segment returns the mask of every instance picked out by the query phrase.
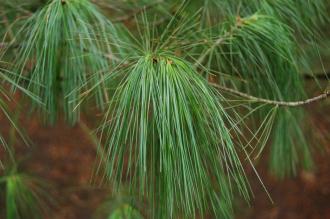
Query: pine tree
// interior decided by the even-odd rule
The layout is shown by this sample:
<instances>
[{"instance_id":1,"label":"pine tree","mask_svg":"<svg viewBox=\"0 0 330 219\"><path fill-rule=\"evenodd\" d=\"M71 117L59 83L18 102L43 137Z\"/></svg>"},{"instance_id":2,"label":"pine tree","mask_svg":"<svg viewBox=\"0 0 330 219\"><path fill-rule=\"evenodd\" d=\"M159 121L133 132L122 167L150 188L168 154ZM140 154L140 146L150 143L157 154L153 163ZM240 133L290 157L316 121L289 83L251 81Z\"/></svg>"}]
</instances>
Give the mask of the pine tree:
<instances>
[{"instance_id":1,"label":"pine tree","mask_svg":"<svg viewBox=\"0 0 330 219\"><path fill-rule=\"evenodd\" d=\"M330 90L321 90L319 95L312 98L304 84L304 77L313 77L318 85L317 75L313 75L311 55L319 55L319 48L324 38L323 27L329 24L329 3L325 0L218 0L162 1L60 0L38 1L3 0L0 4L2 21L0 33L2 37L0 63L0 77L3 82L0 88L0 109L23 139L27 139L13 118L7 105L6 98L19 92L23 94L22 103L32 107L32 112L39 112L41 120L47 125L54 125L62 115L70 126L80 123L81 113L96 119L94 108L103 115L96 133L98 140L98 164L94 172L103 178L102 183L110 183L114 192L119 192L124 184L128 185L128 193L136 201L146 203L148 210L140 209L130 200L114 209L109 218L162 218L198 218L210 214L214 218L234 218L234 201L240 195L249 203L253 195L242 164L245 160L254 169L254 159L269 153L269 170L280 179L296 175L299 169L313 170L313 147L305 136L303 128L309 115L304 109L305 105L327 99L330 95ZM7 218L25 218L40 207L31 204L40 198L30 187L31 178L18 173L13 148L0 136L0 143L6 147L9 159L0 182L5 184ZM306 76L303 72L312 72Z\"/></svg>"}]
</instances>

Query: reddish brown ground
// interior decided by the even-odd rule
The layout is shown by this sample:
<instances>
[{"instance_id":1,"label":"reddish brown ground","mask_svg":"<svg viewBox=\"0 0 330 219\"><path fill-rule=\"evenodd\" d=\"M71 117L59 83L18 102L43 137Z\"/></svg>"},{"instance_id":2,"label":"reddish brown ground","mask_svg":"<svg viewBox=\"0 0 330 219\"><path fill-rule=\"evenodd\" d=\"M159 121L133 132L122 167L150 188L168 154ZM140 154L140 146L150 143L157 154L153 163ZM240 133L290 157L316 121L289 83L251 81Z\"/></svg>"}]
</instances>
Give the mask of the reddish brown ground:
<instances>
[{"instance_id":1,"label":"reddish brown ground","mask_svg":"<svg viewBox=\"0 0 330 219\"><path fill-rule=\"evenodd\" d=\"M95 159L95 147L80 126L70 127L61 121L54 127L45 127L40 124L37 119L22 120L22 122L35 146L28 148L21 145L17 147L20 154L29 154L28 158L24 163L24 169L52 183L53 187L49 191L56 199L57 205L47 218L52 219L90 219L94 213L97 206L104 200L108 193L105 190L93 188L89 184ZM312 121L318 126L319 130L312 128L309 129L312 135L324 140L325 148L323 152L316 155L316 160L317 168L315 173L309 173L301 172L297 178L279 181L268 175L264 166L258 166L258 170L275 203L271 204L257 179L252 173L251 169L247 168L251 181L255 196L255 200L251 203L252 207L248 208L245 204L240 204L237 210L239 219L330 219L330 142L323 137L330 134L330 122L324 119L324 113L329 110L329 105L318 111L315 107L309 110L313 112ZM1 132L8 136L8 124L2 120L0 128Z\"/></svg>"}]
</instances>

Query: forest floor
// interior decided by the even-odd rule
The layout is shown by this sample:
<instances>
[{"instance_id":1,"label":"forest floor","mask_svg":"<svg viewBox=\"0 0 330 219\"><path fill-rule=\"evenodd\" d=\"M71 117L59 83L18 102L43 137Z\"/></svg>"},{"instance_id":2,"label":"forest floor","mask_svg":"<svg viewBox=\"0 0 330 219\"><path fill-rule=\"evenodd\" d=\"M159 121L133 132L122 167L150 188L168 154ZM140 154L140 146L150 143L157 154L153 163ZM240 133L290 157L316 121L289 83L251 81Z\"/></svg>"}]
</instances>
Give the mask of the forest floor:
<instances>
[{"instance_id":1,"label":"forest floor","mask_svg":"<svg viewBox=\"0 0 330 219\"><path fill-rule=\"evenodd\" d=\"M22 168L31 173L52 184L48 192L53 196L57 203L54 210L48 214L47 219L88 219L92 218L98 206L106 199L109 192L103 189L92 187L90 181L95 163L96 151L93 141L86 135L86 131L79 125L72 127L67 126L63 121L59 121L54 127L45 127L35 118L20 121L35 146L28 147L19 144L17 151L20 156L28 154ZM315 127L307 128L315 140L313 146L317 147L318 143L323 141L323 148L316 150L315 156L316 166L315 173L300 172L297 177L281 181L276 179L267 173L266 165L258 165L257 169L275 204L271 204L260 183L250 167L246 167L255 196L249 208L246 203L238 203L237 218L242 219L330 219L330 143L329 139L330 123L324 116L329 109L329 105L322 107L315 105L307 109L311 114L311 122ZM8 136L10 130L7 123L0 119L1 124L0 128L1 132Z\"/></svg>"}]
</instances>

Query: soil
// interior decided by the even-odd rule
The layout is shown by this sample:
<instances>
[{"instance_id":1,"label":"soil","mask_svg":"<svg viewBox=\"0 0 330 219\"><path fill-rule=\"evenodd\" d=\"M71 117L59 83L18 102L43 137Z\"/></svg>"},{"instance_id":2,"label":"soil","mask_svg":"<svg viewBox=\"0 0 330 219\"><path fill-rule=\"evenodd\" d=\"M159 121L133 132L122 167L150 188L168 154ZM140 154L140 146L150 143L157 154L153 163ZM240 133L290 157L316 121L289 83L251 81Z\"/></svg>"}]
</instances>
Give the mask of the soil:
<instances>
[{"instance_id":1,"label":"soil","mask_svg":"<svg viewBox=\"0 0 330 219\"><path fill-rule=\"evenodd\" d=\"M19 156L30 154L24 162L23 170L30 172L53 185L49 191L57 202L53 209L44 217L51 219L89 219L93 217L97 208L107 197L109 192L104 189L91 186L90 181L93 171L96 153L95 146L84 130L78 125L71 127L60 121L53 127L45 127L35 117L21 121L35 146L27 147L18 140L16 144ZM324 119L324 113L329 109L329 105L320 109L316 107L309 109L312 114L311 119L312 123L317 125L318 129L310 128L310 133L324 143L324 149L315 154L316 166L315 172L300 172L297 177L281 181L268 174L265 165L258 165L257 169L275 204L271 203L250 167L246 167L255 196L249 208L245 203L238 203L237 219L330 219L330 158L330 142L327 138L330 132L330 122ZM8 124L2 117L0 129L5 136L9 135L10 129Z\"/></svg>"}]
</instances>

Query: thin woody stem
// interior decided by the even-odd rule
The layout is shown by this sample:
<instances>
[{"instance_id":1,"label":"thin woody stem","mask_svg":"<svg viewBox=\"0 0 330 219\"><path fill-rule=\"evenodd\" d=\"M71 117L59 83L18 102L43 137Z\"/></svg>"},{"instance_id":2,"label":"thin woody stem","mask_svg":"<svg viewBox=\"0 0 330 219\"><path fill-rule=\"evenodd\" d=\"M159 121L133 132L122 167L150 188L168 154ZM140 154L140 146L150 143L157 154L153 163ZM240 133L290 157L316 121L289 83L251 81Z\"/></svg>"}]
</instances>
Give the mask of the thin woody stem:
<instances>
[{"instance_id":1,"label":"thin woody stem","mask_svg":"<svg viewBox=\"0 0 330 219\"><path fill-rule=\"evenodd\" d=\"M326 90L324 93L319 95L305 100L299 101L281 101L271 100L263 98L256 97L239 91L229 88L219 85L212 83L211 84L212 86L216 88L242 97L247 98L255 102L257 102L275 105L281 106L294 107L306 105L323 100L328 99L326 98L330 97L330 90Z\"/></svg>"}]
</instances>

